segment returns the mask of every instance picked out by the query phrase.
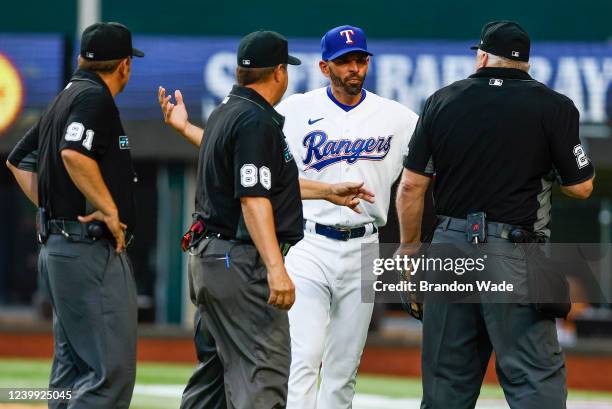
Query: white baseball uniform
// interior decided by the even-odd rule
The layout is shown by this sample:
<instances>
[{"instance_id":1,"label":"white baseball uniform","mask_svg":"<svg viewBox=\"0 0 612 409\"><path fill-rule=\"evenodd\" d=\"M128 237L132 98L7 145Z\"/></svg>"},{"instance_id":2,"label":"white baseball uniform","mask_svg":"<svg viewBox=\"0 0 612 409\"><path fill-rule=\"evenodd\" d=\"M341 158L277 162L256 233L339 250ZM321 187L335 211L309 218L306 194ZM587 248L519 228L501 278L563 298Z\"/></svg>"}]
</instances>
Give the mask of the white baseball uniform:
<instances>
[{"instance_id":1,"label":"white baseball uniform","mask_svg":"<svg viewBox=\"0 0 612 409\"><path fill-rule=\"evenodd\" d=\"M305 238L291 249L286 258L286 267L296 287L296 301L289 313L292 356L287 409L334 409L351 408L357 371L365 342L374 304L362 302L361 275L362 243L378 243L378 234L373 232L375 226L381 227L386 223L391 195L391 186L401 173L403 159L418 118L414 112L400 104L364 90L361 102L353 107L344 106L335 99L329 87L302 94L291 95L275 108L285 116L284 132L302 178L329 183L364 181L366 187L375 192L375 204L361 202L362 215L346 207L337 206L323 200L304 200ZM352 228L366 226L366 236L342 241L329 238L314 232L315 223L331 226ZM367 253L366 258L378 256L376 246L365 247ZM321 365L321 386L317 397L317 379Z\"/></svg>"}]
</instances>

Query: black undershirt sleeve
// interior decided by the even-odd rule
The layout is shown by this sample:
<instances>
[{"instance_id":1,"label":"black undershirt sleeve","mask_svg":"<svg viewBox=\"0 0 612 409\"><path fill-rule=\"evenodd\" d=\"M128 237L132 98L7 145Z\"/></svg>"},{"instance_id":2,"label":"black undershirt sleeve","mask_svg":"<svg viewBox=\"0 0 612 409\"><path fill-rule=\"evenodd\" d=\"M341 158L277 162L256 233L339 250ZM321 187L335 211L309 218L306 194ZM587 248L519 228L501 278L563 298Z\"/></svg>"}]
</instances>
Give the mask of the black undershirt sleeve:
<instances>
[{"instance_id":1,"label":"black undershirt sleeve","mask_svg":"<svg viewBox=\"0 0 612 409\"><path fill-rule=\"evenodd\" d=\"M12 165L22 170L30 172L37 172L38 150L39 130L40 118L33 127L29 129L19 142L17 144L9 155L8 160Z\"/></svg>"}]
</instances>

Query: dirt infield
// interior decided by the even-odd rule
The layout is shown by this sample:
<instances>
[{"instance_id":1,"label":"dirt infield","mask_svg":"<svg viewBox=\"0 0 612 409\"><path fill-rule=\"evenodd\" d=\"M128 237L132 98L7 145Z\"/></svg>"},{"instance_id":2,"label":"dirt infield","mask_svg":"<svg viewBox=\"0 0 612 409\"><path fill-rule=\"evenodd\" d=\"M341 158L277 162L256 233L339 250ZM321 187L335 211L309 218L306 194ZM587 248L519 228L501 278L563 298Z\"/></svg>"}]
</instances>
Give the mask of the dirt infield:
<instances>
[{"instance_id":1,"label":"dirt infield","mask_svg":"<svg viewBox=\"0 0 612 409\"><path fill-rule=\"evenodd\" d=\"M420 377L420 348L399 348L367 347L363 355L359 373L416 377ZM568 382L570 388L587 390L612 391L612 356L608 355L597 356L572 354L566 355ZM138 346L138 359L142 361L165 362L195 362L195 354L192 340L188 338L140 338ZM51 358L53 353L53 341L50 333L0 333L0 357L36 358ZM488 383L497 383L494 367L494 360L491 360L485 380ZM9 409L1 404L0 409ZM23 409L23 405L18 408Z\"/></svg>"}]
</instances>

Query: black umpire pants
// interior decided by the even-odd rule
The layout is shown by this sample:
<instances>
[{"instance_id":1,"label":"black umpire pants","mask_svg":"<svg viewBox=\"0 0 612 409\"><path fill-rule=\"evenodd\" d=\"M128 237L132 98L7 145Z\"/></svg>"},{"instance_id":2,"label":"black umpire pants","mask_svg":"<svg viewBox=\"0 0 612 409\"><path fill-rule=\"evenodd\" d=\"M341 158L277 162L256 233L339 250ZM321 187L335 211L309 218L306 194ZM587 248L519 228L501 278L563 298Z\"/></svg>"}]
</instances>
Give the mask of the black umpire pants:
<instances>
[{"instance_id":1,"label":"black umpire pants","mask_svg":"<svg viewBox=\"0 0 612 409\"><path fill-rule=\"evenodd\" d=\"M558 343L554 319L544 317L528 304L502 303L463 304L457 303L426 303L424 305L422 352L423 397L420 409L471 409L475 406L492 351L496 353L496 371L507 401L511 409L565 409L567 396L565 363L563 354ZM495 281L513 275L513 282L526 282L526 261L508 240L489 236L488 241L495 244L496 254L487 254L487 263L494 266L491 272ZM437 227L432 243L456 243L469 254L471 245L466 242L465 233Z\"/></svg>"},{"instance_id":2,"label":"black umpire pants","mask_svg":"<svg viewBox=\"0 0 612 409\"><path fill-rule=\"evenodd\" d=\"M129 409L136 376L137 311L137 293L131 265L126 253L116 254L113 246L107 240L74 242L60 235L52 234L41 248L38 265L41 282L51 301L53 309L54 356L49 384L50 388L72 388L72 398L65 402L49 401L49 409Z\"/></svg>"},{"instance_id":3,"label":"black umpire pants","mask_svg":"<svg viewBox=\"0 0 612 409\"><path fill-rule=\"evenodd\" d=\"M285 409L290 362L290 347L289 326L287 312L271 306L267 303L269 292L266 269L255 247L248 244L240 244L216 238L209 238L200 242L189 258L189 273L190 295L197 308L195 341L199 364L184 390L181 409Z\"/></svg>"}]
</instances>

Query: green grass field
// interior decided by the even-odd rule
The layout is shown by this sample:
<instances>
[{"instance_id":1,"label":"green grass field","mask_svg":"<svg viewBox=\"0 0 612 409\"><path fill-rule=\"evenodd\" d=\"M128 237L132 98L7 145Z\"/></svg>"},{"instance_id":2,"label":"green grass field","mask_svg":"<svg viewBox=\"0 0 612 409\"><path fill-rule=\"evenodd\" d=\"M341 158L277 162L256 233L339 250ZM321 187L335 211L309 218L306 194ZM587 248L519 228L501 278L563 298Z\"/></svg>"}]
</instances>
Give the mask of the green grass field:
<instances>
[{"instance_id":1,"label":"green grass field","mask_svg":"<svg viewBox=\"0 0 612 409\"><path fill-rule=\"evenodd\" d=\"M162 385L173 387L172 391L185 384L193 369L193 365L173 364L139 363L137 375L137 388L135 392L131 409L159 409L178 408L180 400L178 396L167 396L151 395L146 392L146 386L153 385L157 386ZM0 359L0 388L37 387L45 387L47 383L51 362L42 360ZM360 375L357 381L357 394L378 395L391 398L409 398L418 399L421 395L421 387L420 380L392 377ZM570 399L608 401L612 402L612 393L570 391ZM503 393L499 387L485 385L482 389L481 397L487 399L503 399Z\"/></svg>"}]
</instances>

